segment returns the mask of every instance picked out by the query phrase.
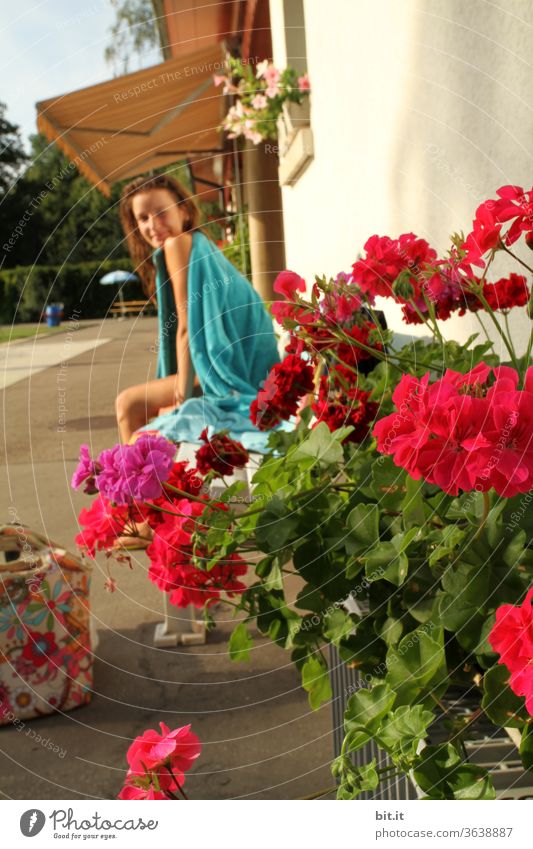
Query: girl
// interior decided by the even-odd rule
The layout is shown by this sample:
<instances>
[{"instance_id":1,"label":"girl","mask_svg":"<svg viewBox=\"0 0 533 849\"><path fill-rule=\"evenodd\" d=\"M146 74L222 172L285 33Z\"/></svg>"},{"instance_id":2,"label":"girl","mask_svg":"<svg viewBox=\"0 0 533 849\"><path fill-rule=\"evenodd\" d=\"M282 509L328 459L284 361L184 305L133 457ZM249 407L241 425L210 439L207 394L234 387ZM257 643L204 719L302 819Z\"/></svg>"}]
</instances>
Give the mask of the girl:
<instances>
[{"instance_id":1,"label":"girl","mask_svg":"<svg viewBox=\"0 0 533 849\"><path fill-rule=\"evenodd\" d=\"M249 450L265 450L267 436L252 425L248 411L262 381L279 358L272 322L259 295L216 246L199 230L199 212L189 193L167 174L147 178L139 177L123 189L120 210L121 221L133 261L142 279L146 296L157 298L159 330L157 380L131 387L120 393L116 401L117 418L122 442L129 442L138 430L152 429L176 442L186 441L200 444L199 436L207 425L212 433L225 428ZM201 397L191 397L195 375L203 393Z\"/></svg>"}]
</instances>

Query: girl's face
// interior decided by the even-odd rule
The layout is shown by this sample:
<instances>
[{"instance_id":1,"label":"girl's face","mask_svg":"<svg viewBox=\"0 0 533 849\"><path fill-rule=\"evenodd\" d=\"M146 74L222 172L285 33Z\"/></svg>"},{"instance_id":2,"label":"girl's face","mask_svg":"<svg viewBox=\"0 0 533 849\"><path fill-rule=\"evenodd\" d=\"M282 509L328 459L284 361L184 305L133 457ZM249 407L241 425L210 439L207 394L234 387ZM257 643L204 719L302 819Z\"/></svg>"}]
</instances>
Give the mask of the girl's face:
<instances>
[{"instance_id":1,"label":"girl's face","mask_svg":"<svg viewBox=\"0 0 533 849\"><path fill-rule=\"evenodd\" d=\"M179 235L183 232L183 227L188 213L183 207L179 207L175 195L166 188L156 188L135 194L132 200L132 209L140 234L151 247L157 248L162 246L167 238Z\"/></svg>"}]
</instances>

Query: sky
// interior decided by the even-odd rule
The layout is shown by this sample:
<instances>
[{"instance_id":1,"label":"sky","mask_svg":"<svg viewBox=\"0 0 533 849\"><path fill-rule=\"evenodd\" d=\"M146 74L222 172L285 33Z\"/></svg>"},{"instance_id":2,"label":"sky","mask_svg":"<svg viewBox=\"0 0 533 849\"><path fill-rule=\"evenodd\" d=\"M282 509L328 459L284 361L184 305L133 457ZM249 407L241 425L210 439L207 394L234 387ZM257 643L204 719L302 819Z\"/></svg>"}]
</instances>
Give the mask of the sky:
<instances>
[{"instance_id":1,"label":"sky","mask_svg":"<svg viewBox=\"0 0 533 849\"><path fill-rule=\"evenodd\" d=\"M111 39L109 31L114 19L114 11L108 0L0 0L0 100L7 105L6 118L13 123L19 125L24 146L28 149L27 136L37 132L35 103L104 81L113 77L113 69L104 61L104 51ZM162 62L160 51L154 50L131 62L130 71Z\"/></svg>"}]
</instances>

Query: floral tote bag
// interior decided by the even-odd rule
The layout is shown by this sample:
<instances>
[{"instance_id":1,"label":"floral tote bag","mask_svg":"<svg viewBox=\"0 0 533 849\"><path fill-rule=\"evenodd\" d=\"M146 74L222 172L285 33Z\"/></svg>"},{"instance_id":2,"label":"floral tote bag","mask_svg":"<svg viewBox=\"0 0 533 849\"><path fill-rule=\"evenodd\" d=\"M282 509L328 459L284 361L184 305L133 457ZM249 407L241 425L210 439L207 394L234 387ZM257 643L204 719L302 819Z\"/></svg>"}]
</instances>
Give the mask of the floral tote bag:
<instances>
[{"instance_id":1,"label":"floral tote bag","mask_svg":"<svg viewBox=\"0 0 533 849\"><path fill-rule=\"evenodd\" d=\"M89 602L90 566L45 538L19 525L0 526L0 550L14 552L17 559L0 562L0 726L12 723L14 719L22 720L72 709L90 702L93 684Z\"/></svg>"}]
</instances>

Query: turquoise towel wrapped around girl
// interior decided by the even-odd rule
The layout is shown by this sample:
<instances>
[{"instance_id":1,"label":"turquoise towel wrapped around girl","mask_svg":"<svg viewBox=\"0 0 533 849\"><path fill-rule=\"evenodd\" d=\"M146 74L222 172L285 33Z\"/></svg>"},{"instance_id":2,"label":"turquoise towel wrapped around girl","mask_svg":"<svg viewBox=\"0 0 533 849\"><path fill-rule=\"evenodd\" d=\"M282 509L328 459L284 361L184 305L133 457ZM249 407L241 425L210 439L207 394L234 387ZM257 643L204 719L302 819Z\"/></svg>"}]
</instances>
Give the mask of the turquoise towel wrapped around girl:
<instances>
[{"instance_id":1,"label":"turquoise towel wrapped around girl","mask_svg":"<svg viewBox=\"0 0 533 849\"><path fill-rule=\"evenodd\" d=\"M141 276L146 294L157 299L159 328L157 379L124 389L117 398L117 418L122 442L131 441L140 431L156 431L174 441L201 444L200 434L206 427L209 436L224 429L248 450L263 453L268 450L268 433L262 432L250 421L249 409L268 373L279 357L272 321L261 298L245 278L199 228L199 211L189 193L168 174L136 179L123 190L120 210L121 220L135 268ZM197 376L203 395L192 398L191 372ZM283 423L282 427L294 427L293 423ZM178 355L183 361L179 372Z\"/></svg>"},{"instance_id":2,"label":"turquoise towel wrapped around girl","mask_svg":"<svg viewBox=\"0 0 533 849\"><path fill-rule=\"evenodd\" d=\"M144 429L155 430L170 439L201 444L200 434L207 425L209 434L226 429L231 437L240 441L248 450L266 452L268 434L258 430L249 419L249 408L269 370L279 359L273 325L262 300L250 284L215 245L201 231L194 231L188 273L188 301L187 305L189 344L193 366L203 391L203 396L186 400L180 407L151 421ZM163 248L154 251L153 259L156 270L156 290L159 323L158 378L176 374L176 335L177 327L176 308L172 286L166 267Z\"/></svg>"}]
</instances>

